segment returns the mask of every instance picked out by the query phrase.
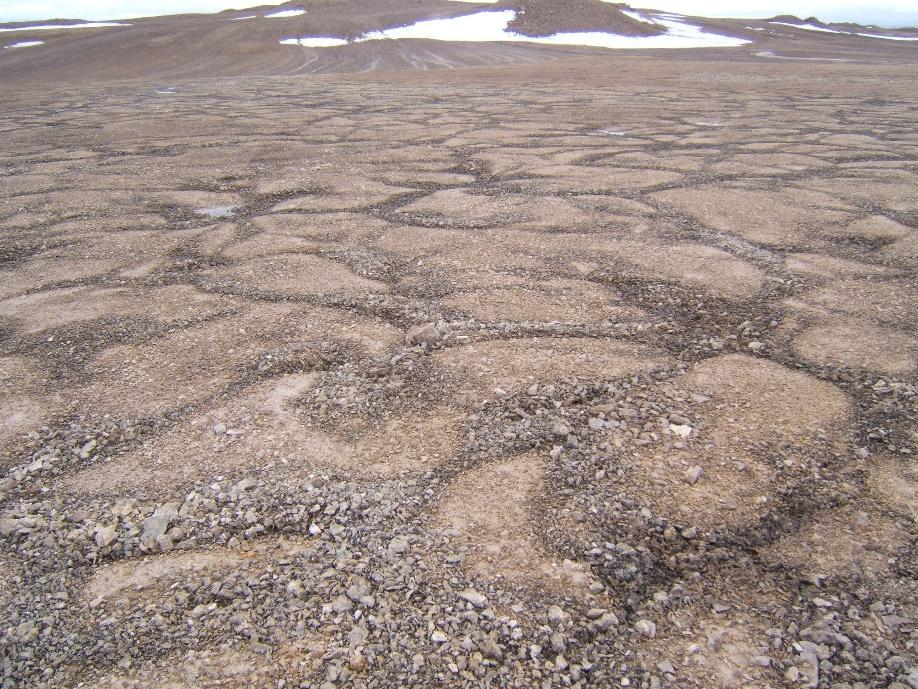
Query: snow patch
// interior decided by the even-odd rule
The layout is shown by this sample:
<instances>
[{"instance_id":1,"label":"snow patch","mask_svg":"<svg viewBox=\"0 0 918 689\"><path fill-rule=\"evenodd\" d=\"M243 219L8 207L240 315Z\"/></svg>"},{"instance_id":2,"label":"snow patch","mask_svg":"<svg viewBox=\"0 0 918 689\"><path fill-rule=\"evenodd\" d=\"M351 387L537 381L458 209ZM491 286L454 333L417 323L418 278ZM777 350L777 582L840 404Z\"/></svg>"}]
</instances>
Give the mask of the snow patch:
<instances>
[{"instance_id":1,"label":"snow patch","mask_svg":"<svg viewBox=\"0 0 918 689\"><path fill-rule=\"evenodd\" d=\"M234 21L247 20L257 18L257 15L249 15L245 16L230 18L230 21Z\"/></svg>"},{"instance_id":2,"label":"snow patch","mask_svg":"<svg viewBox=\"0 0 918 689\"><path fill-rule=\"evenodd\" d=\"M223 206L218 206L196 209L195 212L210 218L219 219L232 217L239 206L233 205L225 205Z\"/></svg>"},{"instance_id":3,"label":"snow patch","mask_svg":"<svg viewBox=\"0 0 918 689\"><path fill-rule=\"evenodd\" d=\"M56 30L86 28L115 27L122 27L131 26L131 24L112 22L87 22L87 23L55 25L54 24L29 26L10 28L0 28L0 32L36 31L47 30Z\"/></svg>"},{"instance_id":4,"label":"snow patch","mask_svg":"<svg viewBox=\"0 0 918 689\"><path fill-rule=\"evenodd\" d=\"M774 21L769 24L780 25L812 31L839 34L846 34L846 32L827 28L812 24L798 24Z\"/></svg>"},{"instance_id":5,"label":"snow patch","mask_svg":"<svg viewBox=\"0 0 918 689\"><path fill-rule=\"evenodd\" d=\"M301 7L296 9L284 10L264 15L266 19L267 18L285 18L303 15L307 11Z\"/></svg>"},{"instance_id":6,"label":"snow patch","mask_svg":"<svg viewBox=\"0 0 918 689\"><path fill-rule=\"evenodd\" d=\"M487 11L451 18L419 21L415 24L370 32L358 39L362 41L371 40L398 39L412 38L448 41L486 42L512 40L515 34L507 32L507 25L517 16L514 10L502 10L500 11Z\"/></svg>"},{"instance_id":7,"label":"snow patch","mask_svg":"<svg viewBox=\"0 0 918 689\"><path fill-rule=\"evenodd\" d=\"M631 10L620 10L622 14L623 14L634 20L642 23L653 24L656 22L646 17L635 11Z\"/></svg>"},{"instance_id":8,"label":"snow patch","mask_svg":"<svg viewBox=\"0 0 918 689\"><path fill-rule=\"evenodd\" d=\"M306 47L333 47L347 44L348 40L331 37L304 37L302 38L292 38L284 39L279 42L283 45L300 45Z\"/></svg>"},{"instance_id":9,"label":"snow patch","mask_svg":"<svg viewBox=\"0 0 918 689\"><path fill-rule=\"evenodd\" d=\"M813 61L836 62L842 63L855 62L861 62L861 60L834 58L804 57L784 56L776 54L771 51L766 50L754 53L754 56L775 59L805 61Z\"/></svg>"},{"instance_id":10,"label":"snow patch","mask_svg":"<svg viewBox=\"0 0 918 689\"><path fill-rule=\"evenodd\" d=\"M44 44L44 41L24 41L4 46L4 49L10 49L30 47L42 45Z\"/></svg>"},{"instance_id":11,"label":"snow patch","mask_svg":"<svg viewBox=\"0 0 918 689\"><path fill-rule=\"evenodd\" d=\"M516 15L514 10L485 11L452 18L421 21L411 25L369 32L357 41L396 39L423 39L445 41L486 42L522 42L624 49L726 47L741 46L751 42L745 39L704 32L700 27L670 19L657 21L667 30L665 34L653 36L630 36L601 32L565 32L543 37L531 37L514 33L507 28Z\"/></svg>"},{"instance_id":12,"label":"snow patch","mask_svg":"<svg viewBox=\"0 0 918 689\"><path fill-rule=\"evenodd\" d=\"M900 41L918 41L918 37L911 37L895 36L861 33L856 34L856 35L864 37L876 38L889 40Z\"/></svg>"}]
</instances>

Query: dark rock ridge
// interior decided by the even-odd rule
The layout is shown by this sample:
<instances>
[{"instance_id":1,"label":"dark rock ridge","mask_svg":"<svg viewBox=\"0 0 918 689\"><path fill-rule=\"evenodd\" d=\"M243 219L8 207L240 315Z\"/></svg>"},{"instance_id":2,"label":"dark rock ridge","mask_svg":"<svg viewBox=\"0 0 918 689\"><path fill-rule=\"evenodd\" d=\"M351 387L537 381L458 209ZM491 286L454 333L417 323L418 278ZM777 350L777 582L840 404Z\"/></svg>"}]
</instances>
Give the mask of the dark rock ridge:
<instances>
[{"instance_id":1,"label":"dark rock ridge","mask_svg":"<svg viewBox=\"0 0 918 689\"><path fill-rule=\"evenodd\" d=\"M509 28L518 33L529 36L546 36L561 32L600 31L629 36L651 36L665 33L665 29L660 25L642 22L626 15L621 11L629 9L629 5L607 3L600 0L568 0L564 2L556 2L552 0L504 0L497 5L506 9L513 9L517 11L517 17L510 23Z\"/></svg>"}]
</instances>

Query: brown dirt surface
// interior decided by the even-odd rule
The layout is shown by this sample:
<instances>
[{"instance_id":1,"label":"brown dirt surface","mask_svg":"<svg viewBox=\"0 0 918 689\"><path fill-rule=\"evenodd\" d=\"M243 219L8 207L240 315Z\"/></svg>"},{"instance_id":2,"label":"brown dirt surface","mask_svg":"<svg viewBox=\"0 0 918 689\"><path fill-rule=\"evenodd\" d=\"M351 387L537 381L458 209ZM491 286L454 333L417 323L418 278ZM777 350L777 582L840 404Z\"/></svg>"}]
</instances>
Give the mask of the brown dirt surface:
<instances>
[{"instance_id":1,"label":"brown dirt surface","mask_svg":"<svg viewBox=\"0 0 918 689\"><path fill-rule=\"evenodd\" d=\"M650 23L641 22L622 13L620 8L629 9L627 4L608 3L601 0L572 0L561 6L550 0L501 0L498 7L514 9L518 12L517 17L509 24L509 29L517 33L530 36L545 36L561 32L600 31L629 36L648 36L657 35L664 32L663 27Z\"/></svg>"},{"instance_id":2,"label":"brown dirt surface","mask_svg":"<svg viewBox=\"0 0 918 689\"><path fill-rule=\"evenodd\" d=\"M703 400L691 425L688 445L641 452L629 475L643 497L660 512L679 524L708 528L724 524L738 528L772 512L776 486L806 469L806 454L825 442L846 444L845 430L851 413L850 400L829 385L779 365L740 355L730 355L704 361L672 384ZM699 477L692 482L686 477L693 466L702 468Z\"/></svg>"},{"instance_id":3,"label":"brown dirt surface","mask_svg":"<svg viewBox=\"0 0 918 689\"><path fill-rule=\"evenodd\" d=\"M556 279L524 287L475 291L459 294L443 301L445 305L452 306L482 321L591 322L606 320L638 320L643 316L641 311L623 304L619 295L612 289L586 281L567 279Z\"/></svg>"},{"instance_id":4,"label":"brown dirt surface","mask_svg":"<svg viewBox=\"0 0 918 689\"><path fill-rule=\"evenodd\" d=\"M596 379L613 378L651 367L660 353L626 344L598 340L541 338L533 339L496 341L457 347L437 353L436 359L460 380L458 396L460 400L473 404L496 395L515 394L533 385L544 384L561 378L578 377Z\"/></svg>"},{"instance_id":5,"label":"brown dirt surface","mask_svg":"<svg viewBox=\"0 0 918 689\"><path fill-rule=\"evenodd\" d=\"M542 549L535 526L538 501L546 486L546 469L543 457L529 455L487 465L464 474L449 490L435 516L464 560L465 565L480 576L546 588L559 588L575 595L585 595L593 577L583 564L568 560L558 561Z\"/></svg>"},{"instance_id":6,"label":"brown dirt surface","mask_svg":"<svg viewBox=\"0 0 918 689\"><path fill-rule=\"evenodd\" d=\"M848 212L854 209L831 195L792 189L777 191L764 191L739 188L720 187L683 189L661 192L653 196L660 201L672 205L687 214L716 229L741 236L751 241L773 246L779 246L790 243L806 246L822 227L840 225L851 217Z\"/></svg>"},{"instance_id":7,"label":"brown dirt surface","mask_svg":"<svg viewBox=\"0 0 918 689\"><path fill-rule=\"evenodd\" d=\"M837 576L846 572L855 572L867 578L876 578L888 575L890 563L898 550L907 544L895 521L883 515L872 515L867 512L851 509L839 509L817 514L812 520L801 526L800 532L786 536L771 546L765 555L768 559L797 568L806 576Z\"/></svg>"},{"instance_id":8,"label":"brown dirt surface","mask_svg":"<svg viewBox=\"0 0 918 689\"><path fill-rule=\"evenodd\" d=\"M901 460L888 456L878 456L871 461L868 476L868 485L875 499L885 503L890 507L904 516L910 518L914 521L918 519L918 470L913 463Z\"/></svg>"},{"instance_id":9,"label":"brown dirt surface","mask_svg":"<svg viewBox=\"0 0 918 689\"><path fill-rule=\"evenodd\" d=\"M486 11L519 10L514 29L531 34L613 30L636 39L661 30L599 0L464 3L447 0L312 0L219 13L131 19L126 26L0 32L0 686L13 688L554 687L898 689L915 685L918 584L915 459L918 455L918 154L915 43L783 27L763 20L684 18L703 31L750 40L734 48L616 50L525 41L356 40L329 48L280 43L294 37L356 38L370 31ZM676 21L648 8L650 20Z\"/></svg>"},{"instance_id":10,"label":"brown dirt surface","mask_svg":"<svg viewBox=\"0 0 918 689\"><path fill-rule=\"evenodd\" d=\"M793 347L802 357L823 365L840 365L891 374L901 374L910 372L918 362L913 338L899 330L866 324L861 322L840 320L826 325L812 327L805 330L794 340Z\"/></svg>"}]
</instances>

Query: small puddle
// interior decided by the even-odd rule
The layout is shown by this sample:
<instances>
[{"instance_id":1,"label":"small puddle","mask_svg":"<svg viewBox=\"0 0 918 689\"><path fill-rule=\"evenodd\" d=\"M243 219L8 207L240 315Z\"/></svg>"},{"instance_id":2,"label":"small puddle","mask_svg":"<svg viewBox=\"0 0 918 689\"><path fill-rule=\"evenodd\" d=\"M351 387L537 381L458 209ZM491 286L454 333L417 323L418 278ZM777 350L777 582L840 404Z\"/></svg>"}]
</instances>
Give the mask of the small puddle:
<instances>
[{"instance_id":1,"label":"small puddle","mask_svg":"<svg viewBox=\"0 0 918 689\"><path fill-rule=\"evenodd\" d=\"M234 205L226 205L224 206L218 206L196 209L195 212L210 218L226 218L233 217L238 206Z\"/></svg>"}]
</instances>

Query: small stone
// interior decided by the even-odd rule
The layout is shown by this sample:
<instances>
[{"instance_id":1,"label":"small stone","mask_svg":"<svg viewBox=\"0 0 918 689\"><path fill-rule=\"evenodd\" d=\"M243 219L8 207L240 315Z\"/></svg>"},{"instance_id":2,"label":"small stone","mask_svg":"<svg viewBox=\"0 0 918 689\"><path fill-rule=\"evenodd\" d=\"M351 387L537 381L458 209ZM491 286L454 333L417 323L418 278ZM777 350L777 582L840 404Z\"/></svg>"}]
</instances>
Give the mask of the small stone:
<instances>
[{"instance_id":1,"label":"small stone","mask_svg":"<svg viewBox=\"0 0 918 689\"><path fill-rule=\"evenodd\" d=\"M326 610L337 613L349 612L355 604L345 596L338 596L323 607Z\"/></svg>"},{"instance_id":2,"label":"small stone","mask_svg":"<svg viewBox=\"0 0 918 689\"><path fill-rule=\"evenodd\" d=\"M238 494L243 493L252 489L256 487L257 483L254 479L250 477L246 477L235 484L232 491Z\"/></svg>"},{"instance_id":3,"label":"small stone","mask_svg":"<svg viewBox=\"0 0 918 689\"><path fill-rule=\"evenodd\" d=\"M671 662L667 660L662 660L664 661L657 662L656 666L659 671L665 674L675 674L675 669Z\"/></svg>"},{"instance_id":4,"label":"small stone","mask_svg":"<svg viewBox=\"0 0 918 689\"><path fill-rule=\"evenodd\" d=\"M348 667L355 672L361 672L365 670L367 666L367 660L361 653L355 652L349 655L348 660Z\"/></svg>"},{"instance_id":5,"label":"small stone","mask_svg":"<svg viewBox=\"0 0 918 689\"><path fill-rule=\"evenodd\" d=\"M400 556L407 552L409 545L408 539L403 536L397 536L392 539L388 545L387 550L390 556Z\"/></svg>"},{"instance_id":6,"label":"small stone","mask_svg":"<svg viewBox=\"0 0 918 689\"><path fill-rule=\"evenodd\" d=\"M365 643L369 633L367 627L361 624L354 627L348 634L348 641L351 647L361 646Z\"/></svg>"},{"instance_id":7,"label":"small stone","mask_svg":"<svg viewBox=\"0 0 918 689\"><path fill-rule=\"evenodd\" d=\"M479 647L482 653L485 657L497 660L501 660L503 657L503 649L490 637L486 637L479 643Z\"/></svg>"},{"instance_id":8,"label":"small stone","mask_svg":"<svg viewBox=\"0 0 918 689\"><path fill-rule=\"evenodd\" d=\"M369 581L363 577L355 576L347 590L347 596L352 600L356 602L360 602L365 598L370 595L371 589Z\"/></svg>"},{"instance_id":9,"label":"small stone","mask_svg":"<svg viewBox=\"0 0 918 689\"><path fill-rule=\"evenodd\" d=\"M685 478L687 482L691 485L695 485L703 474L703 468L699 465L694 465L685 471Z\"/></svg>"},{"instance_id":10,"label":"small stone","mask_svg":"<svg viewBox=\"0 0 918 689\"><path fill-rule=\"evenodd\" d=\"M548 620L551 624L558 624L562 622L567 618L567 614L557 605L553 605L549 607L547 616Z\"/></svg>"},{"instance_id":11,"label":"small stone","mask_svg":"<svg viewBox=\"0 0 918 689\"><path fill-rule=\"evenodd\" d=\"M466 589L458 593L459 598L471 604L477 608L482 608L486 607L488 602L485 596L473 589Z\"/></svg>"},{"instance_id":12,"label":"small stone","mask_svg":"<svg viewBox=\"0 0 918 689\"><path fill-rule=\"evenodd\" d=\"M688 438L692 433L693 429L691 426L682 424L670 424L669 427L670 432L680 437L684 438Z\"/></svg>"},{"instance_id":13,"label":"small stone","mask_svg":"<svg viewBox=\"0 0 918 689\"><path fill-rule=\"evenodd\" d=\"M227 432L227 428L225 424L221 422L217 422L213 427L213 432L217 435L222 435Z\"/></svg>"},{"instance_id":14,"label":"small stone","mask_svg":"<svg viewBox=\"0 0 918 689\"><path fill-rule=\"evenodd\" d=\"M604 632L619 624L619 620L615 614L607 611L598 618L595 624L597 629Z\"/></svg>"},{"instance_id":15,"label":"small stone","mask_svg":"<svg viewBox=\"0 0 918 689\"><path fill-rule=\"evenodd\" d=\"M157 538L165 534L171 521L178 515L179 503L175 502L170 502L158 507L151 516L144 520L142 537L145 542L155 542Z\"/></svg>"},{"instance_id":16,"label":"small stone","mask_svg":"<svg viewBox=\"0 0 918 689\"><path fill-rule=\"evenodd\" d=\"M435 344L442 338L434 323L426 323L415 326L409 329L406 334L406 342L410 345L416 345L420 344L431 345Z\"/></svg>"},{"instance_id":17,"label":"small stone","mask_svg":"<svg viewBox=\"0 0 918 689\"><path fill-rule=\"evenodd\" d=\"M448 638L446 634L439 630L437 630L432 633L431 638L432 641L437 644L442 644L447 642Z\"/></svg>"},{"instance_id":18,"label":"small stone","mask_svg":"<svg viewBox=\"0 0 918 689\"><path fill-rule=\"evenodd\" d=\"M97 546L102 548L107 547L114 543L117 539L117 533L114 526L109 526L107 527L97 527L95 532L94 539Z\"/></svg>"},{"instance_id":19,"label":"small stone","mask_svg":"<svg viewBox=\"0 0 918 689\"><path fill-rule=\"evenodd\" d=\"M0 535L7 537L20 532L23 520L22 519L8 518L2 518L0 521Z\"/></svg>"},{"instance_id":20,"label":"small stone","mask_svg":"<svg viewBox=\"0 0 918 689\"><path fill-rule=\"evenodd\" d=\"M646 619L641 619L636 622L634 626L635 630L644 636L650 638L654 638L657 630L655 623Z\"/></svg>"},{"instance_id":21,"label":"small stone","mask_svg":"<svg viewBox=\"0 0 918 689\"><path fill-rule=\"evenodd\" d=\"M550 642L552 649L555 653L563 653L566 649L566 640L564 635L558 632L555 632L550 637Z\"/></svg>"}]
</instances>

